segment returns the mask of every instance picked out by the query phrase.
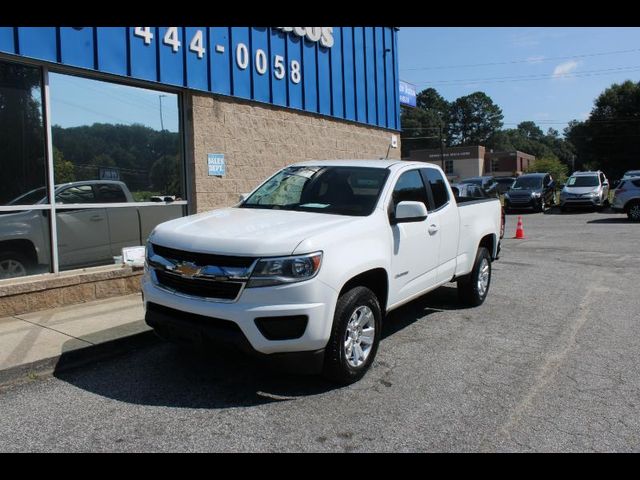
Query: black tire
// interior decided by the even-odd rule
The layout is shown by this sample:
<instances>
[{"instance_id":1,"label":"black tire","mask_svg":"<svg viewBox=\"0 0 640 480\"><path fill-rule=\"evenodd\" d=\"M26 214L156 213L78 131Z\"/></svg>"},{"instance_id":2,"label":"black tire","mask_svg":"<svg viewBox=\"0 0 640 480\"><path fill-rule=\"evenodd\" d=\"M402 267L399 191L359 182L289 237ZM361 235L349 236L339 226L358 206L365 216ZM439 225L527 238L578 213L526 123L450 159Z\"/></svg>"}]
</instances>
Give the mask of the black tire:
<instances>
[{"instance_id":1,"label":"black tire","mask_svg":"<svg viewBox=\"0 0 640 480\"><path fill-rule=\"evenodd\" d=\"M15 278L27 275L31 273L33 268L33 261L26 255L19 251L6 251L1 253L0 254L0 279L7 278ZM9 269L14 273L12 274L7 269Z\"/></svg>"},{"instance_id":2,"label":"black tire","mask_svg":"<svg viewBox=\"0 0 640 480\"><path fill-rule=\"evenodd\" d=\"M544 199L542 198L541 197L540 203L538 209L539 212L544 213L546 209L546 203Z\"/></svg>"},{"instance_id":3,"label":"black tire","mask_svg":"<svg viewBox=\"0 0 640 480\"><path fill-rule=\"evenodd\" d=\"M458 279L457 284L458 293L460 301L465 305L472 306L478 306L482 304L486 298L490 287L491 279L491 257L488 249L481 246L478 250L472 271L467 275ZM480 292L478 283L481 267L485 259L488 265L488 281L484 293Z\"/></svg>"},{"instance_id":4,"label":"black tire","mask_svg":"<svg viewBox=\"0 0 640 480\"><path fill-rule=\"evenodd\" d=\"M640 201L631 201L625 208L629 220L630 220L634 222L640 222Z\"/></svg>"},{"instance_id":5,"label":"black tire","mask_svg":"<svg viewBox=\"0 0 640 480\"><path fill-rule=\"evenodd\" d=\"M331 381L345 385L353 383L362 378L372 363L376 355L380 339L382 323L382 312L376 295L368 288L360 286L347 291L339 297L336 307L331 335L325 351L324 365L322 374ZM372 312L374 319L374 335L373 342L366 358L362 364L358 366L351 365L348 360L345 345L347 338L347 327L352 316L360 307L368 307Z\"/></svg>"}]
</instances>

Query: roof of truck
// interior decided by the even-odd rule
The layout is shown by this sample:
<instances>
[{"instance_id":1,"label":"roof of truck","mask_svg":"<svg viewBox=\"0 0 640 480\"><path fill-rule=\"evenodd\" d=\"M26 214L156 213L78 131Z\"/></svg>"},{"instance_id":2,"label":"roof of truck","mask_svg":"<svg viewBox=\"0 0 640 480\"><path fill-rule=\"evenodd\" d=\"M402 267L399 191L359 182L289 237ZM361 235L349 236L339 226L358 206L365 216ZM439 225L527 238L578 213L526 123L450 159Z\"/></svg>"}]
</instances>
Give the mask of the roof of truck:
<instances>
[{"instance_id":1,"label":"roof of truck","mask_svg":"<svg viewBox=\"0 0 640 480\"><path fill-rule=\"evenodd\" d=\"M435 165L423 162L413 162L401 160L385 160L363 159L346 159L344 160L314 160L299 162L292 165L298 166L340 166L357 167L380 168L388 168L394 165L400 164L405 165L415 164L427 167Z\"/></svg>"}]
</instances>

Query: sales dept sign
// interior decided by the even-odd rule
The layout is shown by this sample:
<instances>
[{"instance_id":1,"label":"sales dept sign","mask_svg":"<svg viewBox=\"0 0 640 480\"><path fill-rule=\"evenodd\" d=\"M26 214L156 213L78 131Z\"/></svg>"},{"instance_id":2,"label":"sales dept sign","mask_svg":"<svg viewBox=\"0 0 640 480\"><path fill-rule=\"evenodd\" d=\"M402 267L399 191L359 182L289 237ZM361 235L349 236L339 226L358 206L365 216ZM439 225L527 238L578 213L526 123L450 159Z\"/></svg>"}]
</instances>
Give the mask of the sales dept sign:
<instances>
[{"instance_id":1,"label":"sales dept sign","mask_svg":"<svg viewBox=\"0 0 640 480\"><path fill-rule=\"evenodd\" d=\"M225 176L225 165L224 154L214 154L210 153L207 155L208 171L208 176Z\"/></svg>"}]
</instances>

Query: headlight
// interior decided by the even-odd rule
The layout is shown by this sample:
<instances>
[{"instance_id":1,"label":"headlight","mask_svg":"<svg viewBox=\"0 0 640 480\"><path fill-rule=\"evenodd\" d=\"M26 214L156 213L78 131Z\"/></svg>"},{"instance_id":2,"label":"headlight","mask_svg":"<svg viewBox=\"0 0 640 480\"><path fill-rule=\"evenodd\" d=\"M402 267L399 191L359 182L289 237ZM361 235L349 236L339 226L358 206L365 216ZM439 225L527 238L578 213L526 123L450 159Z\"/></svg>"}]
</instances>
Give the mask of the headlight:
<instances>
[{"instance_id":1,"label":"headlight","mask_svg":"<svg viewBox=\"0 0 640 480\"><path fill-rule=\"evenodd\" d=\"M321 265L322 257L322 252L317 252L307 255L260 259L256 265L247 284L247 288L254 287L270 286L298 282L313 278L317 273Z\"/></svg>"},{"instance_id":2,"label":"headlight","mask_svg":"<svg viewBox=\"0 0 640 480\"><path fill-rule=\"evenodd\" d=\"M537 198L539 198L541 195L541 193L539 192L532 192L532 197Z\"/></svg>"},{"instance_id":3,"label":"headlight","mask_svg":"<svg viewBox=\"0 0 640 480\"><path fill-rule=\"evenodd\" d=\"M596 197L599 196L599 192L595 191L596 192L590 192L590 194L588 194L592 197Z\"/></svg>"}]
</instances>

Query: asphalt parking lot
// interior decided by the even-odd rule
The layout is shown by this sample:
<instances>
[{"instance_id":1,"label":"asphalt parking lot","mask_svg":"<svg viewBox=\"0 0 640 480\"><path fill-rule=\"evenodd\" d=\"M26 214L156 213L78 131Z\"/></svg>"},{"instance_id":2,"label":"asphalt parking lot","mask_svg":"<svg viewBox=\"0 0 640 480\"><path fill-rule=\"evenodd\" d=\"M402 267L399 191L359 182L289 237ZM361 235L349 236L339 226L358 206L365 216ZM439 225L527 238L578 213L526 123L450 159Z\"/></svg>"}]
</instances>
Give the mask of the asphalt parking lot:
<instances>
[{"instance_id":1,"label":"asphalt parking lot","mask_svg":"<svg viewBox=\"0 0 640 480\"><path fill-rule=\"evenodd\" d=\"M640 295L640 258L638 248L640 225L628 222L625 215L592 212L558 213L555 209L545 214L522 214L526 240L513 240L518 215L508 215L501 259L495 263L488 300L479 308L459 308L455 287L444 287L392 313L385 326L384 337L373 369L360 382L338 389L316 377L298 377L270 371L241 356L200 356L161 342L110 360L1 390L0 451L335 451L339 452L506 451L640 451Z\"/></svg>"}]
</instances>

